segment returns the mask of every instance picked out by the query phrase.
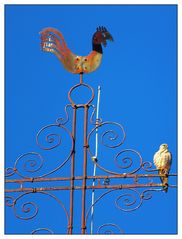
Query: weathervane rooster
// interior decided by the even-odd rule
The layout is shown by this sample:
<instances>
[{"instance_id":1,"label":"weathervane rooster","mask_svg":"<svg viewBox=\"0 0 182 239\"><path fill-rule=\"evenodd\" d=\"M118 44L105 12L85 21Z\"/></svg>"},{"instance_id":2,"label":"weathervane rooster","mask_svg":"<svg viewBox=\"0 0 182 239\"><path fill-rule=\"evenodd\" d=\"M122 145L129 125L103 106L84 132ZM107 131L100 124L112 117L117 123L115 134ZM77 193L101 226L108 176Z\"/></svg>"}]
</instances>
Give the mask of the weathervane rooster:
<instances>
[{"instance_id":1,"label":"weathervane rooster","mask_svg":"<svg viewBox=\"0 0 182 239\"><path fill-rule=\"evenodd\" d=\"M93 34L92 41L92 50L89 55L85 56L79 56L73 53L67 46L63 36L61 32L58 30L54 28L46 28L44 29L40 32L41 36L41 47L43 51L48 52L55 54L62 63L65 69L70 72L74 74L78 74L89 73L94 71L100 66L102 58L103 51L102 48L102 44L103 44L105 48L107 44L107 40L113 41L113 38L106 28L102 26L97 28L95 33Z\"/></svg>"}]
</instances>

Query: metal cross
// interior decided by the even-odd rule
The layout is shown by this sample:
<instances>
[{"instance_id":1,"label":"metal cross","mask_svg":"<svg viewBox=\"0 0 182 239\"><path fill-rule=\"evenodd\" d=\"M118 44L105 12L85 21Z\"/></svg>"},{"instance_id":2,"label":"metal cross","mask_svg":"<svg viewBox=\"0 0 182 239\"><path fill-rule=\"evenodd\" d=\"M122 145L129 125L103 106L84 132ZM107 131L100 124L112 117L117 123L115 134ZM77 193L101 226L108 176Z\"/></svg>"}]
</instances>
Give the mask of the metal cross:
<instances>
[{"instance_id":1,"label":"metal cross","mask_svg":"<svg viewBox=\"0 0 182 239\"><path fill-rule=\"evenodd\" d=\"M137 193L139 200L139 204L129 211L137 209L142 205L143 201L151 198L150 193L154 191L163 191L162 183L154 183L152 179L159 177L156 169L152 169L152 162L144 162L140 154L136 151L132 149L121 150L115 157L115 163L118 167L120 171L118 172L104 168L100 163L100 158L94 158L94 153L92 152L90 140L96 131L107 125L118 127L122 134L122 138L119 143L109 145L109 143L103 140L107 136L109 141L113 142L116 140L117 136L114 130L109 130L103 133L101 138L101 142L104 146L112 149L119 148L123 143L125 139L125 132L123 126L115 122L103 122L101 119L93 120L96 108L92 103L94 96L94 91L92 87L83 82L83 74L80 74L80 83L72 87L68 93L68 97L70 104L65 106L66 119L60 118L56 120L56 123L44 127L37 133L37 144L41 149L50 150L61 144L61 140L56 133L51 133L46 136L48 147L41 146L40 138L42 133L49 129L57 128L63 130L71 138L71 148L69 154L62 164L51 171L38 176L30 177L25 173L35 173L39 172L43 164L43 157L38 153L33 152L22 155L16 161L13 167L6 169L6 178L5 182L8 186L18 184L18 188L7 187L5 188L6 196L6 205L13 208L16 216L20 218L16 213L15 206L16 208L17 201L25 195L38 192L49 195L58 201L64 210L68 220L67 231L68 234L74 234L74 220L73 212L74 204L74 194L75 190L80 190L82 194L81 205L81 234L90 234L87 230L87 219L91 210L100 199L105 195L115 190L123 190L128 189L132 192ZM84 112L84 125L83 148L78 150L83 150L83 175L77 176L75 172L76 142L77 111L82 108ZM86 102L81 104L76 103L72 97L73 92L80 89L80 87L83 87L90 91L91 95L90 99ZM86 195L88 190L98 190L100 189L107 190L98 198L94 202L90 207L86 209ZM60 190L69 190L69 210L63 205L61 201L48 192ZM126 173L125 174L122 170L130 168L133 163L132 158L128 156L123 157L122 160L124 166L119 165L117 161L120 156L129 153L135 154L139 160L138 167ZM54 173L65 166L69 161L71 161L70 168L72 173L66 177L49 177ZM69 182L69 186L42 187L33 187L34 183L51 182ZM92 163L103 172L103 175L88 175L87 168L87 164L89 159L92 159ZM133 183L126 184L126 183L113 184L111 183L113 179L125 180L123 179L133 179ZM67 110L68 107L72 108L71 131L65 125L70 121ZM90 120L90 124L94 125L92 130L88 133L88 126L89 122L88 118L88 113L89 109L93 109L93 110ZM149 183L139 183L138 180L143 178L148 179ZM17 198L13 198L9 193L22 193ZM145 188L145 190L140 193L135 190L138 188ZM120 195L116 200L116 205L121 211L123 209L117 205L117 203L121 197ZM31 183L32 187L24 187L24 183ZM83 181L80 186L74 184L79 180ZM8 179L14 175L20 177L17 179ZM42 230L54 233L52 231L46 228L42 228ZM23 163L21 161L26 157L30 158ZM19 166L20 162L23 168L23 174ZM178 175L173 173L167 176L169 177ZM38 229L32 232L33 235L40 230ZM92 185L91 183L94 179L97 183ZM114 224L106 224L116 227L118 226ZM174 185L169 185L169 187L177 187ZM37 162L34 157L39 161L39 165ZM103 179L103 183L99 182ZM105 226L103 224L100 229ZM33 216L27 219L33 218Z\"/></svg>"}]
</instances>

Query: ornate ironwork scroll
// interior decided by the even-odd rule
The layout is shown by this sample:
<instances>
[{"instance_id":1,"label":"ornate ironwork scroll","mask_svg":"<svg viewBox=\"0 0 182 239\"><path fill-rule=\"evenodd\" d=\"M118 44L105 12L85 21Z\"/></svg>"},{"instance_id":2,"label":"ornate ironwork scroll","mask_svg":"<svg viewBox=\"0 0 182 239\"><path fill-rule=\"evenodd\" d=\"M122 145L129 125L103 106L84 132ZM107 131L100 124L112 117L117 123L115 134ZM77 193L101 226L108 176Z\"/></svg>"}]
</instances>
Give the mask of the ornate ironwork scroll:
<instances>
[{"instance_id":1,"label":"ornate ironwork scroll","mask_svg":"<svg viewBox=\"0 0 182 239\"><path fill-rule=\"evenodd\" d=\"M153 192L160 192L164 190L162 183L155 183L155 179L159 177L158 172L153 166L153 162L145 162L139 152L134 149L127 148L123 148L126 138L126 134L123 125L115 122L105 121L101 119L95 119L96 107L91 103L94 99L94 89L87 84L83 83L83 74L80 74L80 83L72 87L68 93L68 97L70 104L65 105L65 118L58 117L55 122L40 129L36 136L36 142L41 152L30 152L23 154L16 159L13 167L5 168L6 184L19 185L15 188L10 187L5 190L8 194L6 197L6 205L12 209L16 218L23 220L28 220L33 219L39 214L39 206L36 202L28 200L20 204L20 201L32 195L45 195L54 199L60 206L63 210L67 224L66 232L69 234L74 234L74 217L73 210L75 202L74 194L75 190L80 190L82 195L81 206L81 221L80 230L82 234L89 234L88 223L91 209L93 206L97 210L99 203L107 195L111 195L114 200L116 208L124 213L134 211L140 208L144 202L151 199ZM75 172L76 154L77 116L78 110L83 110L84 114L84 129L82 151L83 149L83 157L82 161L83 169L83 174L79 175ZM105 222L100 226L95 229L95 234L123 234L124 232L121 226L111 222ZM57 166L53 169L47 170L47 166L51 163L43 154L53 152L62 148L62 153L59 154ZM106 190L88 207L86 204L86 194L91 190L100 190L98 189ZM30 232L33 234L52 234L57 233L50 228L40 226ZM94 156L94 139L97 130L99 138L99 147L103 146L103 149L96 159ZM54 195L52 191L59 192L62 199L62 191L69 191L69 206L64 204L58 197ZM88 162L94 164L104 174L93 176L88 174ZM69 165L70 171L67 177L52 177L61 169L63 170L66 165ZM81 90L87 91L86 97L80 102L78 95ZM40 185L46 182L59 182L60 184L56 186ZM20 194L14 197L9 194L15 192ZM72 125L70 130L68 126L69 122ZM95 180L95 185L91 184L92 180ZM178 176L175 174L171 174L167 176ZM169 187L176 187L176 185L169 185ZM72 111L72 117L68 111ZM76 184L79 180L82 184ZM108 154L104 154L108 149ZM61 182L65 183L62 186Z\"/></svg>"},{"instance_id":2,"label":"ornate ironwork scroll","mask_svg":"<svg viewBox=\"0 0 182 239\"><path fill-rule=\"evenodd\" d=\"M119 226L113 223L106 223L100 226L99 227L97 230L97 234L123 234L124 232Z\"/></svg>"}]
</instances>

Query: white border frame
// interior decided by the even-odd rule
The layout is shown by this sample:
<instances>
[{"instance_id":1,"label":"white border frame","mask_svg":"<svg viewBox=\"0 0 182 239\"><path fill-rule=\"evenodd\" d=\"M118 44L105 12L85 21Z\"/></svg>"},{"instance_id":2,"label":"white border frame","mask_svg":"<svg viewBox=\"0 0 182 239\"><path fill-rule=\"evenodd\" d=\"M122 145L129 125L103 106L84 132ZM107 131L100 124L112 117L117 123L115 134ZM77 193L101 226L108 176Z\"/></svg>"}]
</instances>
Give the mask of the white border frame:
<instances>
[{"instance_id":1,"label":"white border frame","mask_svg":"<svg viewBox=\"0 0 182 239\"><path fill-rule=\"evenodd\" d=\"M0 5L0 30L1 28L0 43L1 50L0 59L0 74L1 78L0 83L0 107L2 111L2 114L0 118L1 134L0 134L1 160L0 167L1 165L1 175L0 173L1 181L0 188L1 194L1 198L0 202L4 202L4 172L4 154L4 8L5 4L25 4L23 5L32 4L36 5L39 4L52 4L50 5L57 4L96 4L126 4L130 5L135 4L149 4L153 5L168 4L178 4L178 67L182 61L181 60L181 46L182 38L181 33L182 31L180 23L182 22L182 10L180 0L155 0L151 1L147 0L142 0L138 1L134 0L116 0L111 2L110 0L103 0L98 2L97 0L87 1L82 0L80 1L71 1L67 0L57 1L44 0L44 1L33 0L25 2L25 0L4 0ZM155 237L155 239L164 238L166 239L171 238L182 238L182 227L179 226L182 225L182 208L181 204L182 200L181 187L182 177L181 170L178 170L178 231L178 235L122 235L123 237L139 239L144 238L151 238ZM178 169L182 169L182 155L180 145L182 146L181 133L182 111L179 107L182 99L182 95L180 95L182 85L181 80L181 68L179 66L178 72L178 147ZM12 238L16 239L23 238L31 238L37 236L41 239L45 237L49 238L50 235L4 235L4 203L0 203L0 209L2 220L0 223L0 238ZM93 235L82 235L82 239L89 237L92 238L98 237L101 238L110 237L111 235L95 236ZM51 239L52 238L66 238L70 235L51 235ZM121 235L112 235L114 237L120 239ZM72 235L71 238L78 238L79 235Z\"/></svg>"}]
</instances>

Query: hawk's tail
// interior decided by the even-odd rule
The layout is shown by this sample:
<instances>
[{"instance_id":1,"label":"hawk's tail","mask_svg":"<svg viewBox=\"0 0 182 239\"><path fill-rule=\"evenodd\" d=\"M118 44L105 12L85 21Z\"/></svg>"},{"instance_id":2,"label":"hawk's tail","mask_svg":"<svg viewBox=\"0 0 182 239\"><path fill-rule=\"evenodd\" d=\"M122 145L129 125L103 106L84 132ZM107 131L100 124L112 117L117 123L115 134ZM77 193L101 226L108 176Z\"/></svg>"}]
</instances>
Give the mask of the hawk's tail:
<instances>
[{"instance_id":1,"label":"hawk's tail","mask_svg":"<svg viewBox=\"0 0 182 239\"><path fill-rule=\"evenodd\" d=\"M168 184L167 184L163 186L163 189L166 194L168 191Z\"/></svg>"},{"instance_id":2,"label":"hawk's tail","mask_svg":"<svg viewBox=\"0 0 182 239\"><path fill-rule=\"evenodd\" d=\"M162 183L164 192L166 192L167 194L168 188L168 175L166 174L165 176L161 176L160 179ZM162 174L166 173L163 171L165 170L159 170L159 175Z\"/></svg>"}]
</instances>

